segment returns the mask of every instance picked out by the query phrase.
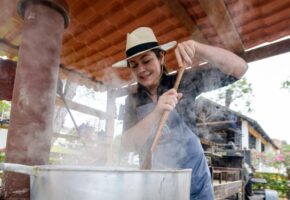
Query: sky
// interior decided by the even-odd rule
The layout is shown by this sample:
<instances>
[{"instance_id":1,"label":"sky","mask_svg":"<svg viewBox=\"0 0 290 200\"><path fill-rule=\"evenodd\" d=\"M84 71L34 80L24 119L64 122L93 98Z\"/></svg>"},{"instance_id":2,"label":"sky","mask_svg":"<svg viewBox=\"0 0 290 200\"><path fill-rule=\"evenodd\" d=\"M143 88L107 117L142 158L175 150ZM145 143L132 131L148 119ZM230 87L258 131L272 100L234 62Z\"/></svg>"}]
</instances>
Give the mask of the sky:
<instances>
[{"instance_id":1,"label":"sky","mask_svg":"<svg viewBox=\"0 0 290 200\"><path fill-rule=\"evenodd\" d=\"M255 111L246 115L250 117L258 122L265 131L272 139L274 138L282 140L286 140L289 145L290 143L290 90L282 89L281 90L282 82L286 80L290 80L290 53L287 53L276 56L270 57L269 58L250 63L249 64L249 68L245 76L252 85L254 97L252 103L254 110Z\"/></svg>"}]
</instances>

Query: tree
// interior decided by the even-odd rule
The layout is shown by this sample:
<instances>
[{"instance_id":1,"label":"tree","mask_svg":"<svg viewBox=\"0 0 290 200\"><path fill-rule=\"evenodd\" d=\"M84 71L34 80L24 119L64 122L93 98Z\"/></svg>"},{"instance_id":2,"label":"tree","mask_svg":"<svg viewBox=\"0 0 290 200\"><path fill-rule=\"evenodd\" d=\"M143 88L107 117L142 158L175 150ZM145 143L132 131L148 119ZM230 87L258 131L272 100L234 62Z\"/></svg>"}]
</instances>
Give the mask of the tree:
<instances>
[{"instance_id":1,"label":"tree","mask_svg":"<svg viewBox=\"0 0 290 200\"><path fill-rule=\"evenodd\" d=\"M288 90L290 93L290 80L287 80L282 83L282 88Z\"/></svg>"},{"instance_id":2,"label":"tree","mask_svg":"<svg viewBox=\"0 0 290 200\"><path fill-rule=\"evenodd\" d=\"M0 104L0 116L2 120L4 117L5 116L9 116L9 113L11 108L11 104L9 102L5 101L2 101L1 99Z\"/></svg>"},{"instance_id":3,"label":"tree","mask_svg":"<svg viewBox=\"0 0 290 200\"><path fill-rule=\"evenodd\" d=\"M252 112L253 110L252 106L251 105L253 95L252 84L248 82L246 78L243 78L238 81L226 87L224 87L215 91L211 94L210 95L206 95L206 97L220 104L230 108L236 108L234 109L240 112Z\"/></svg>"}]
</instances>

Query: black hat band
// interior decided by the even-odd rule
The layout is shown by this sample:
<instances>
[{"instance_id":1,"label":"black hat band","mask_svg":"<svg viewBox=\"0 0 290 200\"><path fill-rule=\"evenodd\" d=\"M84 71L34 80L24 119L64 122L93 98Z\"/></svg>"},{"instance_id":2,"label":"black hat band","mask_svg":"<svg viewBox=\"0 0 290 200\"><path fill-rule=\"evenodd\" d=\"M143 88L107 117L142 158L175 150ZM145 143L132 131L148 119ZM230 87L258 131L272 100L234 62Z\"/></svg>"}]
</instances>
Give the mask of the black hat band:
<instances>
[{"instance_id":1,"label":"black hat band","mask_svg":"<svg viewBox=\"0 0 290 200\"><path fill-rule=\"evenodd\" d=\"M127 50L126 53L127 58L132 56L140 52L153 48L159 46L158 42L147 42L149 43L145 43L137 45Z\"/></svg>"}]
</instances>

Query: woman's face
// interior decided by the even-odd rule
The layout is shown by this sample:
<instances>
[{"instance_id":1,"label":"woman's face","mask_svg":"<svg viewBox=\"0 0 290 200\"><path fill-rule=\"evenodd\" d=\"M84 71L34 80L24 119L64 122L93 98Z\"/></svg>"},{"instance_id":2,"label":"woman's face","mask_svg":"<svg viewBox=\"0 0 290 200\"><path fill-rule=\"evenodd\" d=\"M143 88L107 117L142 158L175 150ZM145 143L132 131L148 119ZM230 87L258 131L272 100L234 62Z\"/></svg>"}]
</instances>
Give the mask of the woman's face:
<instances>
[{"instance_id":1,"label":"woman's face","mask_svg":"<svg viewBox=\"0 0 290 200\"><path fill-rule=\"evenodd\" d=\"M128 60L129 66L132 70L133 74L136 76L138 83L148 88L154 86L158 83L160 76L161 70L160 63L160 59L158 59L155 53L151 51L149 51L142 54L132 58ZM161 53L161 59L163 55Z\"/></svg>"}]
</instances>

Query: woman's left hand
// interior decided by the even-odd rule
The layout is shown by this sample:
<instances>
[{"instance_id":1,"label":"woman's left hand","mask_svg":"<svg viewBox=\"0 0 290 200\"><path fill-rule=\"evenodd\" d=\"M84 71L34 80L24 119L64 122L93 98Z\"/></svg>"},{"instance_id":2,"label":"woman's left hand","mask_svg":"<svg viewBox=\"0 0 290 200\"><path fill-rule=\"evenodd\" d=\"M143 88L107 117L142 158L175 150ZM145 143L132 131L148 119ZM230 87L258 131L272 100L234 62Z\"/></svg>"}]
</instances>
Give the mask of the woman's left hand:
<instances>
[{"instance_id":1,"label":"woman's left hand","mask_svg":"<svg viewBox=\"0 0 290 200\"><path fill-rule=\"evenodd\" d=\"M191 66L195 55L196 49L195 47L196 43L194 40L189 40L178 44L175 50L176 60L177 58L178 63L183 63L187 68L187 66ZM179 67L181 67L180 65Z\"/></svg>"}]
</instances>

